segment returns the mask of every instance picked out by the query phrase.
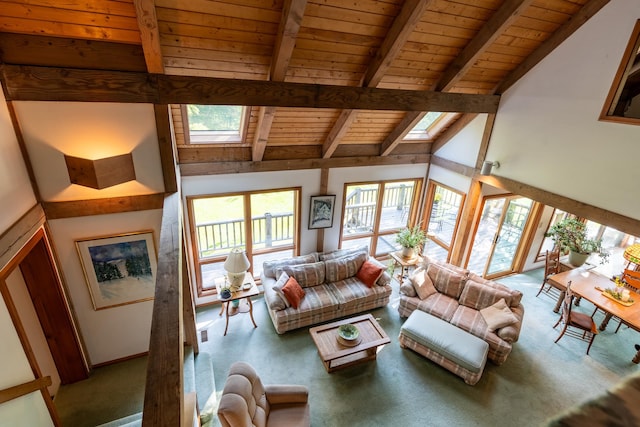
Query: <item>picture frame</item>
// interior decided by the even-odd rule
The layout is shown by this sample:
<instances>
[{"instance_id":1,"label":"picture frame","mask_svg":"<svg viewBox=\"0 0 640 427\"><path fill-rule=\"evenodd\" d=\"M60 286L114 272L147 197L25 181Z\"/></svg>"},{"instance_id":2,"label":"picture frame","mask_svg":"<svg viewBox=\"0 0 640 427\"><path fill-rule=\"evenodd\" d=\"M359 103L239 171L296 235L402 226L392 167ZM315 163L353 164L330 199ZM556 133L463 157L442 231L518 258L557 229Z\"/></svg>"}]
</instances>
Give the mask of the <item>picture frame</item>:
<instances>
[{"instance_id":1,"label":"picture frame","mask_svg":"<svg viewBox=\"0 0 640 427\"><path fill-rule=\"evenodd\" d=\"M153 231L149 230L116 235L83 239L75 242L94 309L98 310L147 301L154 299L156 274L157 270L157 255L154 242Z\"/></svg>"},{"instance_id":2,"label":"picture frame","mask_svg":"<svg viewBox=\"0 0 640 427\"><path fill-rule=\"evenodd\" d=\"M308 229L314 229L328 228L332 227L334 212L335 201L336 195L322 195L320 196L311 196L310 201L310 212Z\"/></svg>"}]
</instances>

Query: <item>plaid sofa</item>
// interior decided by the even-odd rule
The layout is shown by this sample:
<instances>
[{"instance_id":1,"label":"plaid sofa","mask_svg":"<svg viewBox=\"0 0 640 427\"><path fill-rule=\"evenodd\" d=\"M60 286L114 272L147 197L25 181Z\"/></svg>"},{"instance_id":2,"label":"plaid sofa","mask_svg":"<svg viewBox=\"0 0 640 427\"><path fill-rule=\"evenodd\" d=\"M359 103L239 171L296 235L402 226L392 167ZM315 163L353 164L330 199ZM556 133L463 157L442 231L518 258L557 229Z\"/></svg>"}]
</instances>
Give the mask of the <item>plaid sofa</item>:
<instances>
[{"instance_id":1,"label":"plaid sofa","mask_svg":"<svg viewBox=\"0 0 640 427\"><path fill-rule=\"evenodd\" d=\"M375 285L370 288L356 277L358 270L367 259L385 269L385 265L368 256L368 247L340 250L324 253L314 253L303 256L264 262L261 282L264 289L264 299L271 319L278 335L288 331L371 310L388 304L392 289L390 285L391 278L386 271L379 277ZM298 308L282 307L281 298L273 288L283 271L294 277L306 292Z\"/></svg>"},{"instance_id":2,"label":"plaid sofa","mask_svg":"<svg viewBox=\"0 0 640 427\"><path fill-rule=\"evenodd\" d=\"M496 282L485 279L457 266L440 262L424 257L423 261L401 285L398 310L401 317L408 317L415 310L420 310L444 320L484 340L489 344L488 359L498 366L505 362L512 349L512 344L518 340L524 314L524 308L521 303L522 293ZM491 331L480 312L484 308L494 304L503 298L518 320L516 323ZM416 276L425 273L430 277L436 292L423 299L416 292Z\"/></svg>"}]
</instances>

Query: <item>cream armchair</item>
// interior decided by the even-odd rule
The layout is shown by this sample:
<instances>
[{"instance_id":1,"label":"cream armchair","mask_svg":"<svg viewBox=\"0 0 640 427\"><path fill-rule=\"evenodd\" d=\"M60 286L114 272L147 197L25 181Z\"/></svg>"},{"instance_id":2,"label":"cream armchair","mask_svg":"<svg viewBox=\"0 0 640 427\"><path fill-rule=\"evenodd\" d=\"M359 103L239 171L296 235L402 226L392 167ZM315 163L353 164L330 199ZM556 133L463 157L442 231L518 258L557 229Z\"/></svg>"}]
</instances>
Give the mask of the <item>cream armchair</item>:
<instances>
[{"instance_id":1,"label":"cream armchair","mask_svg":"<svg viewBox=\"0 0 640 427\"><path fill-rule=\"evenodd\" d=\"M263 385L255 370L248 364L244 362L237 362L232 365L222 393L218 409L218 416L222 427L262 427L275 426L279 427L296 426L310 426L310 414L308 402L308 388L300 385Z\"/></svg>"}]
</instances>

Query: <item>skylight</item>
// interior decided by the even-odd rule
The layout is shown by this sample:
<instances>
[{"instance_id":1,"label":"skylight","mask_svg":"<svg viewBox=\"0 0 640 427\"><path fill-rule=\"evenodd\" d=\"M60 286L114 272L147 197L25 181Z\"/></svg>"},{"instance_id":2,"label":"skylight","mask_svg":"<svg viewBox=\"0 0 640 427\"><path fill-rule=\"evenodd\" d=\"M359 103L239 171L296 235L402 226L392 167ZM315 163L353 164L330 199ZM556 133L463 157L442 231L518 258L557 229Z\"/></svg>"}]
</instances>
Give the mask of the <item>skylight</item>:
<instances>
[{"instance_id":1,"label":"skylight","mask_svg":"<svg viewBox=\"0 0 640 427\"><path fill-rule=\"evenodd\" d=\"M197 105L189 104L186 108L188 118L190 143L242 142L242 133L246 108L242 106L212 105Z\"/></svg>"},{"instance_id":2,"label":"skylight","mask_svg":"<svg viewBox=\"0 0 640 427\"><path fill-rule=\"evenodd\" d=\"M428 112L414 127L405 137L404 139L430 139L431 137L429 130L444 114L440 112Z\"/></svg>"}]
</instances>

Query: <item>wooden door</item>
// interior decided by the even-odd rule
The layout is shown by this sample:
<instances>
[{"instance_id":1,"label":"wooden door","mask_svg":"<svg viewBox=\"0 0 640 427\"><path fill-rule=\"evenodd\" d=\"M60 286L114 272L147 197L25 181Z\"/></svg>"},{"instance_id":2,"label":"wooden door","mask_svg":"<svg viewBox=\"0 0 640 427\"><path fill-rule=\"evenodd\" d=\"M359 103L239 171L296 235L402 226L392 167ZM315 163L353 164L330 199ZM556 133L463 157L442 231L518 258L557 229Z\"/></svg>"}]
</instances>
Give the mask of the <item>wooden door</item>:
<instances>
[{"instance_id":1,"label":"wooden door","mask_svg":"<svg viewBox=\"0 0 640 427\"><path fill-rule=\"evenodd\" d=\"M61 284L59 280L44 238L41 238L33 247L20 263L19 265L54 360L59 373L62 385L88 378L88 372L74 328L70 313L63 294Z\"/></svg>"}]
</instances>

